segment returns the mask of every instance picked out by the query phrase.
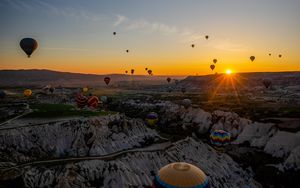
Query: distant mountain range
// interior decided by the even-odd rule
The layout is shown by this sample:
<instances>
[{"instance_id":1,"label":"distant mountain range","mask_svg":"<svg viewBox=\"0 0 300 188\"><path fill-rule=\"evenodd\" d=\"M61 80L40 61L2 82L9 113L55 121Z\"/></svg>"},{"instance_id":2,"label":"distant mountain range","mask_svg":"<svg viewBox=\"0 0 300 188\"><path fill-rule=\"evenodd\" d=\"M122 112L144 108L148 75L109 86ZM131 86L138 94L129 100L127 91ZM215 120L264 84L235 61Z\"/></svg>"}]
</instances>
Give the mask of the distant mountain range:
<instances>
[{"instance_id":1,"label":"distant mountain range","mask_svg":"<svg viewBox=\"0 0 300 188\"><path fill-rule=\"evenodd\" d=\"M50 84L55 86L59 86L59 85L67 87L80 86L105 86L104 79L108 75L111 79L110 85L119 84L129 82L145 82L151 84L160 84L165 83L168 76L159 76L137 75L115 74L104 75L88 74L74 73L66 72L62 72L47 70L42 70L32 69L28 70L0 70L0 87L5 87L28 86L42 86ZM178 79L182 79L186 77L182 76L175 76L171 78Z\"/></svg>"}]
</instances>

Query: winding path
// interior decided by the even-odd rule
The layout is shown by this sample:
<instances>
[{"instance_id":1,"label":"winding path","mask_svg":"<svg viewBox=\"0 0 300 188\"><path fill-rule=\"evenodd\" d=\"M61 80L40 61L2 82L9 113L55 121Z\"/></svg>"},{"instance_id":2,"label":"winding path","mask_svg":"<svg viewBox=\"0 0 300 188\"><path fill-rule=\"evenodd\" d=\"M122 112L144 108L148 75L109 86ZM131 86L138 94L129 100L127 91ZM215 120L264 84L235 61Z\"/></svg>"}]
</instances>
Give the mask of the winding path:
<instances>
[{"instance_id":1,"label":"winding path","mask_svg":"<svg viewBox=\"0 0 300 188\"><path fill-rule=\"evenodd\" d=\"M28 166L41 165L51 164L55 163L55 164L59 163L72 162L76 162L88 160L103 160L107 161L112 160L118 157L118 156L130 153L141 152L149 152L162 151L167 149L173 146L172 142L167 141L169 142L165 142L157 144L156 144L143 148L136 148L125 150L120 151L105 155L97 156L80 157L76 157L57 159L43 160L18 164L14 166L9 167L0 169L0 173L1 171L3 172L7 170Z\"/></svg>"}]
</instances>

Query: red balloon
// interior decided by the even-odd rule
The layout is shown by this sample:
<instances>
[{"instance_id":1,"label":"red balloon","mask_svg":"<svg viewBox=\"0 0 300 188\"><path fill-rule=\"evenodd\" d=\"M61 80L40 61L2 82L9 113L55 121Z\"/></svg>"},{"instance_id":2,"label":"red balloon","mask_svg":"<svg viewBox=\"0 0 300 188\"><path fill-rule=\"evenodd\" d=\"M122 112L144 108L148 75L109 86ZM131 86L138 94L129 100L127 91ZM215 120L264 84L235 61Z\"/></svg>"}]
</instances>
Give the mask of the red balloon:
<instances>
[{"instance_id":1,"label":"red balloon","mask_svg":"<svg viewBox=\"0 0 300 188\"><path fill-rule=\"evenodd\" d=\"M87 97L83 95L80 93L81 94L77 94L75 100L76 102L78 107L81 108L85 107L85 106L87 102Z\"/></svg>"},{"instance_id":2,"label":"red balloon","mask_svg":"<svg viewBox=\"0 0 300 188\"><path fill-rule=\"evenodd\" d=\"M87 101L87 105L92 108L97 108L99 104L99 100L100 101L98 97L96 96L91 96Z\"/></svg>"}]
</instances>

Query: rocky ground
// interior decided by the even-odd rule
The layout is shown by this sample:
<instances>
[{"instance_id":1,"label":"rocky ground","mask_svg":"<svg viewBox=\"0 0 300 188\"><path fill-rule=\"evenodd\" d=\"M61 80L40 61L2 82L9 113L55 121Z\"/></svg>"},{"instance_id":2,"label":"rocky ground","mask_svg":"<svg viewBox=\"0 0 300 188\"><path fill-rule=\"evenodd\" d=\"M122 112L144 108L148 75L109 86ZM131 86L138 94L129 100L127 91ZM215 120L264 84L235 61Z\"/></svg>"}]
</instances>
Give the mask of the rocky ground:
<instances>
[{"instance_id":1,"label":"rocky ground","mask_svg":"<svg viewBox=\"0 0 300 188\"><path fill-rule=\"evenodd\" d=\"M299 178L300 164L300 132L284 130L275 123L266 123L256 122L241 117L236 113L217 110L212 112L207 112L199 108L186 108L172 102L156 100L147 96L142 100L112 100L107 104L110 110L119 112L119 114L94 117L76 117L68 119L58 119L54 121L37 121L38 123L26 123L20 119L10 122L0 129L0 187L151 187L151 181L159 169L170 162L183 161L194 164L202 169L208 176L212 187L296 187ZM221 129L229 131L232 135L232 144L223 148L214 148L209 142L209 132L215 129ZM151 111L157 112L159 116L157 127L150 128L146 126L143 119Z\"/></svg>"}]
</instances>

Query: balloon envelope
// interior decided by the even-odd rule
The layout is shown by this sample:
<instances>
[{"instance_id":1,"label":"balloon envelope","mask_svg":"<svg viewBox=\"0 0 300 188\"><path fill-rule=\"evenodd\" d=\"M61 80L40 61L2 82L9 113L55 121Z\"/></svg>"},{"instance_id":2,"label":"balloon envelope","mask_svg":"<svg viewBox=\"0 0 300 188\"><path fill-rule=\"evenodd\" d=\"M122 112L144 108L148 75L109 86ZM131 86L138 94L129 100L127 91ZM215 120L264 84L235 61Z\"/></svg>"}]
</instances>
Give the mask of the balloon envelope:
<instances>
[{"instance_id":1,"label":"balloon envelope","mask_svg":"<svg viewBox=\"0 0 300 188\"><path fill-rule=\"evenodd\" d=\"M83 95L80 93L76 95L75 100L77 104L78 108L84 108L87 103L87 97Z\"/></svg>"},{"instance_id":2,"label":"balloon envelope","mask_svg":"<svg viewBox=\"0 0 300 188\"><path fill-rule=\"evenodd\" d=\"M104 81L106 84L107 86L109 84L111 79L109 78L111 77L106 77L105 76Z\"/></svg>"},{"instance_id":3,"label":"balloon envelope","mask_svg":"<svg viewBox=\"0 0 300 188\"><path fill-rule=\"evenodd\" d=\"M253 61L255 60L255 56L250 56L250 60Z\"/></svg>"},{"instance_id":4,"label":"balloon envelope","mask_svg":"<svg viewBox=\"0 0 300 188\"><path fill-rule=\"evenodd\" d=\"M211 64L213 65L210 65L210 69L213 71L215 69L215 65Z\"/></svg>"},{"instance_id":5,"label":"balloon envelope","mask_svg":"<svg viewBox=\"0 0 300 188\"><path fill-rule=\"evenodd\" d=\"M207 39L210 37L207 35L204 37Z\"/></svg>"},{"instance_id":6,"label":"balloon envelope","mask_svg":"<svg viewBox=\"0 0 300 188\"><path fill-rule=\"evenodd\" d=\"M226 145L230 142L231 136L231 134L230 133L223 130L215 130L211 133L210 137L211 143L217 146L222 146Z\"/></svg>"},{"instance_id":7,"label":"balloon envelope","mask_svg":"<svg viewBox=\"0 0 300 188\"><path fill-rule=\"evenodd\" d=\"M28 89L26 89L26 91L25 89L23 93L25 97L28 97L32 95L32 90Z\"/></svg>"},{"instance_id":8,"label":"balloon envelope","mask_svg":"<svg viewBox=\"0 0 300 188\"><path fill-rule=\"evenodd\" d=\"M216 63L217 63L217 59L213 59L213 62Z\"/></svg>"},{"instance_id":9,"label":"balloon envelope","mask_svg":"<svg viewBox=\"0 0 300 188\"><path fill-rule=\"evenodd\" d=\"M263 84L267 89L271 86L272 82L270 79L263 79Z\"/></svg>"},{"instance_id":10,"label":"balloon envelope","mask_svg":"<svg viewBox=\"0 0 300 188\"><path fill-rule=\"evenodd\" d=\"M192 107L192 101L189 99L183 99L181 103L182 105L182 107L183 105L185 109L186 107L186 109L190 107L191 105Z\"/></svg>"},{"instance_id":11,"label":"balloon envelope","mask_svg":"<svg viewBox=\"0 0 300 188\"><path fill-rule=\"evenodd\" d=\"M171 82L171 78L169 76L167 79L168 84L169 83Z\"/></svg>"},{"instance_id":12,"label":"balloon envelope","mask_svg":"<svg viewBox=\"0 0 300 188\"><path fill-rule=\"evenodd\" d=\"M1 89L0 94L0 99L2 99L6 97L6 95L5 91L2 91Z\"/></svg>"},{"instance_id":13,"label":"balloon envelope","mask_svg":"<svg viewBox=\"0 0 300 188\"><path fill-rule=\"evenodd\" d=\"M156 125L156 124L158 121L158 117L157 113L153 112L149 112L151 113L147 114L146 119L145 118L147 125L152 126Z\"/></svg>"},{"instance_id":14,"label":"balloon envelope","mask_svg":"<svg viewBox=\"0 0 300 188\"><path fill-rule=\"evenodd\" d=\"M98 97L96 96L92 96L90 97L89 97L87 101L87 105L91 108L95 108L95 110L98 106L100 101Z\"/></svg>"},{"instance_id":15,"label":"balloon envelope","mask_svg":"<svg viewBox=\"0 0 300 188\"><path fill-rule=\"evenodd\" d=\"M38 45L38 44L36 40L32 38L23 38L20 42L20 46L25 53L26 53L29 58L33 52L37 49Z\"/></svg>"},{"instance_id":16,"label":"balloon envelope","mask_svg":"<svg viewBox=\"0 0 300 188\"><path fill-rule=\"evenodd\" d=\"M175 162L177 163L172 163L165 166L160 169L157 176L154 179L152 188L207 188L211 185L209 185L209 181L207 177L203 171L197 167L191 164L183 162Z\"/></svg>"}]
</instances>

